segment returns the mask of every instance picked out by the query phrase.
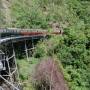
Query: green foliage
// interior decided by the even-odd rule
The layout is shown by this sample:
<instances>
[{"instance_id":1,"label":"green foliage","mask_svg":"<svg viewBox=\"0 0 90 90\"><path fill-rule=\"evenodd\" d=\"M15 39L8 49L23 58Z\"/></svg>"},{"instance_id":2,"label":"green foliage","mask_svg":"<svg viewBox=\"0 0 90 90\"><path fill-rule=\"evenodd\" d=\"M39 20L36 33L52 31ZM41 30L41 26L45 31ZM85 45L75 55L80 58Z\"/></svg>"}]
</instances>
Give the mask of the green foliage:
<instances>
[{"instance_id":1,"label":"green foliage","mask_svg":"<svg viewBox=\"0 0 90 90\"><path fill-rule=\"evenodd\" d=\"M86 47L86 44L88 41L84 33L82 32L78 33L80 32L76 33L78 32L74 30L75 31L73 31L69 29L68 34L67 32L65 36L64 34L64 45L62 45L61 49L59 46L58 50L59 49L57 54L61 61L64 67L66 72L68 72L70 80L68 81L71 83L69 83L71 87L70 86L71 90L77 90L77 88L81 90L85 90L83 89L88 90L90 87L89 88L90 84L88 80L89 74L87 70L88 70L90 63L90 55L89 51ZM79 75L79 77L76 76Z\"/></svg>"},{"instance_id":2,"label":"green foliage","mask_svg":"<svg viewBox=\"0 0 90 90\"><path fill-rule=\"evenodd\" d=\"M4 22L3 19L4 18L2 14L1 15L1 10L0 13L0 27L2 27Z\"/></svg>"},{"instance_id":3,"label":"green foliage","mask_svg":"<svg viewBox=\"0 0 90 90\"><path fill-rule=\"evenodd\" d=\"M31 57L33 58L29 58L30 61L28 62L26 58L20 59L17 60L18 67L19 69L20 81L21 81L23 86L23 90L35 90L35 89L32 83L32 78L34 71L34 70L36 66L39 62L39 60L35 58Z\"/></svg>"},{"instance_id":4,"label":"green foliage","mask_svg":"<svg viewBox=\"0 0 90 90\"><path fill-rule=\"evenodd\" d=\"M90 86L90 81L89 77L90 73L90 50L89 52L90 46L87 50L86 45L88 43L88 39L84 33L78 30L74 31L76 30L67 29L64 35L62 36L54 36L54 37L49 39L49 40L44 41L43 43L39 43L39 47L40 49L43 45L44 46L42 50L40 50L44 52L43 53L48 56L57 55L57 56L61 62L64 68L65 76L65 77L69 84L71 90L89 90ZM41 51L39 54L43 56L41 56L37 58L39 58L44 56ZM36 47L36 52L34 53L37 53L37 49Z\"/></svg>"},{"instance_id":5,"label":"green foliage","mask_svg":"<svg viewBox=\"0 0 90 90\"><path fill-rule=\"evenodd\" d=\"M3 27L5 23L4 18L5 18L2 12L2 2L0 0L0 27Z\"/></svg>"},{"instance_id":6,"label":"green foliage","mask_svg":"<svg viewBox=\"0 0 90 90\"><path fill-rule=\"evenodd\" d=\"M12 2L12 14L14 17L12 18L16 20L13 20L13 25L17 26L15 27L26 28L46 28L48 23L47 22L45 16L42 12L39 7L35 2L27 0L27 1L24 0L20 1L16 0L17 1Z\"/></svg>"},{"instance_id":7,"label":"green foliage","mask_svg":"<svg viewBox=\"0 0 90 90\"><path fill-rule=\"evenodd\" d=\"M46 40L43 41L43 43L41 41L39 42L36 47L35 52L34 52L34 55L36 58L41 58L41 57L44 57L49 55L49 56L53 56L53 54L54 52L57 52L57 48L58 46L57 45L62 45L62 43L64 43L63 38L62 36L58 37L58 36L53 36L53 38L50 38L49 40L46 39ZM60 44L59 42L61 42ZM52 53L53 52L53 53Z\"/></svg>"},{"instance_id":8,"label":"green foliage","mask_svg":"<svg viewBox=\"0 0 90 90\"><path fill-rule=\"evenodd\" d=\"M69 86L71 90L89 90L90 88L90 1L88 0L13 0L12 5L12 15L13 21L12 26L16 27L25 28L46 28L51 30L51 28L49 25L50 22L54 22L55 21L59 23L63 28L64 32L64 35L62 36L53 36L53 38L51 38L42 42L39 42L39 43L36 47L34 55L37 58L39 58L47 56L53 56L53 55L57 56L62 64L63 65L65 78L68 82Z\"/></svg>"},{"instance_id":9,"label":"green foliage","mask_svg":"<svg viewBox=\"0 0 90 90\"><path fill-rule=\"evenodd\" d=\"M28 80L30 74L31 76L32 74L32 73L36 64L40 61L39 60L32 57L33 58L29 58L30 61L28 62L26 58L17 60L18 66L19 67L20 79L23 81Z\"/></svg>"},{"instance_id":10,"label":"green foliage","mask_svg":"<svg viewBox=\"0 0 90 90\"><path fill-rule=\"evenodd\" d=\"M61 27L66 27L70 24L71 25L75 24L79 20L77 16L76 15L76 9L74 10L73 8L77 7L77 11L78 9L81 5L79 4L77 0L76 1L66 0L26 0L28 1L22 0L13 0L12 3L12 9L11 7L12 13L12 17L13 15L12 20L13 18L12 26L16 27L25 28L47 28L50 26L48 25L50 22L57 21L63 26Z\"/></svg>"},{"instance_id":11,"label":"green foliage","mask_svg":"<svg viewBox=\"0 0 90 90\"><path fill-rule=\"evenodd\" d=\"M45 51L46 46L44 44L40 43L39 43L36 48L38 49L35 49L34 57L35 56L37 58L43 57L46 56L46 49Z\"/></svg>"},{"instance_id":12,"label":"green foliage","mask_svg":"<svg viewBox=\"0 0 90 90\"><path fill-rule=\"evenodd\" d=\"M41 43L38 43L40 44L36 47L40 46L39 47L39 50L41 50L39 53L37 51L38 48L36 48L36 52L34 53L38 54L36 53L40 54L41 55L37 58L44 57L44 53L47 57L48 56L56 55L58 57L64 68L65 76L66 80L67 80L71 90L89 90L90 86L90 81L89 77L90 73L90 51L87 49L86 48L87 39L85 35L86 34L81 33L83 34L80 33L75 34L77 31L73 33L72 34L70 37L71 31L71 29L69 33L68 31L68 34L66 34L62 37L60 36L52 38L45 42ZM80 38L77 36L80 34ZM41 49L40 48L43 47L42 51ZM67 36L67 39L66 37Z\"/></svg>"}]
</instances>

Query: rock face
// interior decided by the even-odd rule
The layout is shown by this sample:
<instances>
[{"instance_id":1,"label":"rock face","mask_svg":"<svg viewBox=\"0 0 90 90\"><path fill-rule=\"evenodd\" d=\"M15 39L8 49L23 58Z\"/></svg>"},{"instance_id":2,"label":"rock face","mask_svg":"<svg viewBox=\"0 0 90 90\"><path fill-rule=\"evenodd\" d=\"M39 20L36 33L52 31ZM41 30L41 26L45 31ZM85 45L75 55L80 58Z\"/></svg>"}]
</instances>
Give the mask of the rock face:
<instances>
[{"instance_id":1,"label":"rock face","mask_svg":"<svg viewBox=\"0 0 90 90\"><path fill-rule=\"evenodd\" d=\"M37 88L39 89L37 90L69 90L65 81L64 78L62 71L63 70L60 71L57 64L54 62L55 61L51 59L53 58L48 58L47 60L43 60L40 62L41 63L37 65L34 80L35 78Z\"/></svg>"}]
</instances>

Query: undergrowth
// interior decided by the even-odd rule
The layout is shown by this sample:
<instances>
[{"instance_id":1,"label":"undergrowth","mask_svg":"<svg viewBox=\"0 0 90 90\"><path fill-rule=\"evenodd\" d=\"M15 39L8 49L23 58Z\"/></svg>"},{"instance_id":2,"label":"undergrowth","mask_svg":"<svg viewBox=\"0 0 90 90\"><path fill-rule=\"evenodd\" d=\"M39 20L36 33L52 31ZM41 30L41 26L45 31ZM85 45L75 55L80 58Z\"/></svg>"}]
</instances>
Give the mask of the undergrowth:
<instances>
[{"instance_id":1,"label":"undergrowth","mask_svg":"<svg viewBox=\"0 0 90 90\"><path fill-rule=\"evenodd\" d=\"M56 22L60 25L58 26L63 28L63 31L65 33L61 36L55 36L52 38L43 42L40 42L37 46L34 55L34 57L40 59L41 57L48 56L53 56L52 53L52 52L57 56L63 67L63 70L65 78L67 81L71 90L89 90L90 88L90 1L88 0L12 0L11 6L12 16L12 23L11 27L26 28L35 28L52 29L51 25L55 22ZM26 73L24 78L24 74L22 79L27 79L28 74L27 76ZM29 65L25 63L25 67L29 66ZM23 72L23 68L21 71ZM22 62L21 60L20 62Z\"/></svg>"}]
</instances>

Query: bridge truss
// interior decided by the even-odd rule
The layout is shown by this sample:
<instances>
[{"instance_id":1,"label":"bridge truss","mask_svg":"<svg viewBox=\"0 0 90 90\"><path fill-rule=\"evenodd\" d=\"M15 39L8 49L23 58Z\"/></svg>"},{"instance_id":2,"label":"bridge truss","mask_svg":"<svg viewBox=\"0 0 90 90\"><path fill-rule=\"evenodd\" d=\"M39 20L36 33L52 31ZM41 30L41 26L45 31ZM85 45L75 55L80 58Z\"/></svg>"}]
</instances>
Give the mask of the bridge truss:
<instances>
[{"instance_id":1,"label":"bridge truss","mask_svg":"<svg viewBox=\"0 0 90 90\"><path fill-rule=\"evenodd\" d=\"M22 90L18 87L21 85L20 81L18 68L17 63L15 52L14 43L13 41L11 42L12 46L12 50L13 52L11 56L9 56L8 57L7 52L5 49L6 52L1 51L3 52L0 54L0 56L4 55L4 57L2 58L0 58L0 62L2 62L3 66L3 67L2 71L0 71L1 72L3 72L4 70L5 74L0 73L0 79L2 79L4 83L5 81L6 85L10 87L8 90ZM29 50L31 53L33 51L35 47L33 41L34 39L38 39L37 38L33 38L32 36L32 48L28 48L27 46L27 42L26 44L27 40L26 39L22 40L24 41L25 50L24 51L26 55L27 61L31 61L29 59L29 52L28 54ZM2 85L1 83L0 90L6 90L7 90L7 86L6 89L5 88L4 86L3 88L3 83ZM43 36L43 40L45 37L46 36ZM12 66L11 64L12 61Z\"/></svg>"}]
</instances>

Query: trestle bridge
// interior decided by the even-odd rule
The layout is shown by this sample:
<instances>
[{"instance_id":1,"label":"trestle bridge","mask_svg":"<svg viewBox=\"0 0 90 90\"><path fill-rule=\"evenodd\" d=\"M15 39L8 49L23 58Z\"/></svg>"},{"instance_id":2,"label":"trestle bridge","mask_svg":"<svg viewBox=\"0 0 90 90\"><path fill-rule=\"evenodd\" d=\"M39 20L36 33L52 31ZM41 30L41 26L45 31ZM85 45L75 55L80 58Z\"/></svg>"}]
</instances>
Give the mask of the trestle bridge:
<instances>
[{"instance_id":1,"label":"trestle bridge","mask_svg":"<svg viewBox=\"0 0 90 90\"><path fill-rule=\"evenodd\" d=\"M0 90L21 90L19 86L20 86L19 74L16 60L16 56L15 49L16 47L14 46L15 42L17 45L17 42L23 42L26 56L27 57L27 61L29 61L29 56L28 51L32 50L31 51L34 49L34 40L38 40L46 38L49 34L54 34L58 35L62 33L59 31L48 32L47 30L31 29L0 29ZM31 46L28 46L27 43L30 39L31 43ZM11 49L11 50L9 53L8 51ZM6 48L7 46L9 47L7 48ZM11 45L9 46L7 45Z\"/></svg>"}]
</instances>

